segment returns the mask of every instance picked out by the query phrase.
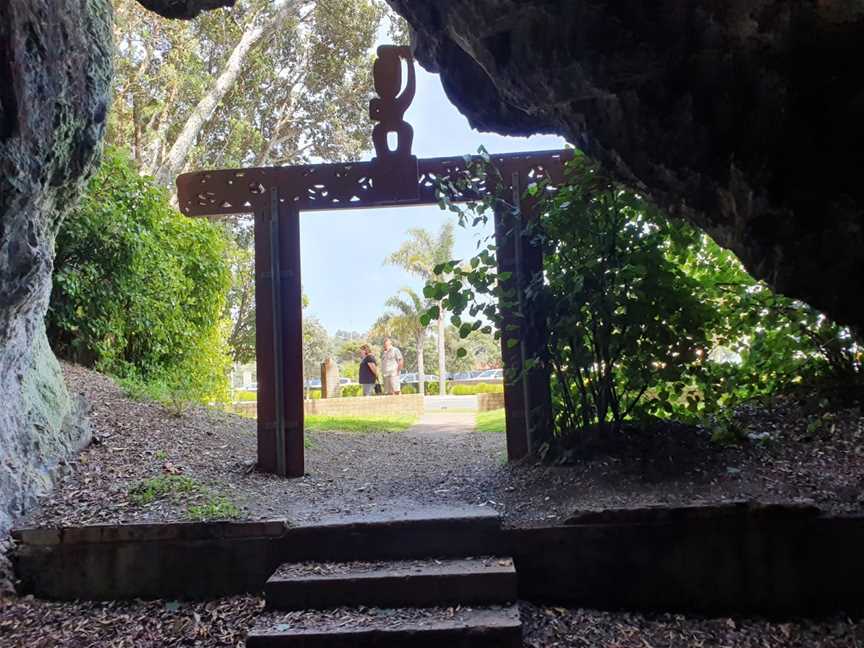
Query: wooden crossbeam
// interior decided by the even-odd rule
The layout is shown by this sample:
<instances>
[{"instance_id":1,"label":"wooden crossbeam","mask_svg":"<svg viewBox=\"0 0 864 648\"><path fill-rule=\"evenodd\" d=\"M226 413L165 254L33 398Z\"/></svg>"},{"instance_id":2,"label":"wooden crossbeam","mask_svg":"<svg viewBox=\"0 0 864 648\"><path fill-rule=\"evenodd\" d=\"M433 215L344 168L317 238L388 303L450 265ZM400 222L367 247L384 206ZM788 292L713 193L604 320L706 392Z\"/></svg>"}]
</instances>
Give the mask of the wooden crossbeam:
<instances>
[{"instance_id":1,"label":"wooden crossbeam","mask_svg":"<svg viewBox=\"0 0 864 648\"><path fill-rule=\"evenodd\" d=\"M301 211L436 204L435 183L436 178L456 177L465 171L468 164L482 161L478 156L422 158L416 162L416 174L412 181L417 187L417 193L409 198L394 197L391 193L376 189L376 179L384 175L375 161L203 171L183 174L177 178L178 200L181 211L188 216L203 216L260 212L267 207L270 193L274 188L279 192L280 200ZM518 172L523 186L545 177L554 185L563 181L564 164L574 156L572 149L490 155L490 162L507 182Z\"/></svg>"}]
</instances>

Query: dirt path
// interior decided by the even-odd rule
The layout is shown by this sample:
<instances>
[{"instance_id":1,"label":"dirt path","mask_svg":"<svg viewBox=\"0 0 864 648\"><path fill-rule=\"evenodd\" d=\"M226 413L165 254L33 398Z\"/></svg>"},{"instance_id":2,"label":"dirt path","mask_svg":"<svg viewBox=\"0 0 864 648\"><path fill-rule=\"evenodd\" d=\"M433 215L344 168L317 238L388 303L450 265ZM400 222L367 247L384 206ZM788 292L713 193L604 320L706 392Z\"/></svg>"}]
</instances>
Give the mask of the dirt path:
<instances>
[{"instance_id":1,"label":"dirt path","mask_svg":"<svg viewBox=\"0 0 864 648\"><path fill-rule=\"evenodd\" d=\"M775 502L811 500L835 513L864 513L864 416L859 409L821 413L819 428L795 402L753 412L742 424L770 437L737 450L706 447L669 467L662 463L673 459L663 446L638 454L601 456L569 466L505 463L505 435L474 432L474 412L429 413L407 432L362 434L329 432L309 433L306 454L307 476L286 480L255 472L256 430L253 420L198 408L174 418L157 405L129 400L110 379L79 367L63 365L70 391L87 396L96 441L64 466L56 487L22 524L136 523L188 519L186 507L204 497L200 492L165 498L143 505L133 502L129 491L143 480L170 475L186 476L210 491L234 499L243 519L286 517L295 523L404 511L423 516L442 506L500 511L509 525L559 523L578 510L657 504L713 503L742 499ZM253 595L203 603L167 601L91 603L59 603L0 596L0 645L16 647L75 645L134 645L141 648L171 645L238 647L263 608L263 600ZM524 606L525 647L593 645L599 648L659 646L685 648L696 645L741 648L821 647L860 648L864 643L863 624L843 618L773 623L757 619L707 619L677 615L645 615Z\"/></svg>"},{"instance_id":2,"label":"dirt path","mask_svg":"<svg viewBox=\"0 0 864 648\"><path fill-rule=\"evenodd\" d=\"M407 434L453 434L474 432L475 426L475 414L471 412L426 412L415 425L408 430Z\"/></svg>"},{"instance_id":3,"label":"dirt path","mask_svg":"<svg viewBox=\"0 0 864 648\"><path fill-rule=\"evenodd\" d=\"M528 463L506 464L506 435L474 432L474 412L430 413L407 433L360 433L316 432L307 434L306 476L287 480L256 472L256 421L197 407L175 418L157 404L130 400L109 378L83 368L63 365L70 391L86 395L96 441L64 466L56 487L21 524L132 523L188 519L188 506L206 504L209 494L231 498L243 519L288 518L300 524L335 515L346 516L437 506L489 506L500 512L512 526L557 523L582 510L665 504L716 503L741 499L780 503L808 500L837 513L864 513L864 417L857 409L823 413L817 422L794 403L780 403L772 409L756 408L740 423L767 437L741 448L720 448L710 443L707 433L671 433L631 448L563 466ZM146 481L169 476L189 478L201 488L141 505L132 500L132 489Z\"/></svg>"}]
</instances>

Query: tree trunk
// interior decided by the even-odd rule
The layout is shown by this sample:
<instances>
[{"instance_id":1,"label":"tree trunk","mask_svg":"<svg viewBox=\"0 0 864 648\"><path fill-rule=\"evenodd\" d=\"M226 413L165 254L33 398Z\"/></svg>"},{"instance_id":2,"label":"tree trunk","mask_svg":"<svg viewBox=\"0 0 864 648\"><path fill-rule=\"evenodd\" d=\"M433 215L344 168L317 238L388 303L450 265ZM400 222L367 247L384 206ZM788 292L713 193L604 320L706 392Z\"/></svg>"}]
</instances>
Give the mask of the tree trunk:
<instances>
[{"instance_id":1,"label":"tree trunk","mask_svg":"<svg viewBox=\"0 0 864 648\"><path fill-rule=\"evenodd\" d=\"M445 331L444 310L443 301L439 301L439 316L437 321L438 327L438 344L439 388L439 395L446 395L446 371L445 348Z\"/></svg>"},{"instance_id":2,"label":"tree trunk","mask_svg":"<svg viewBox=\"0 0 864 648\"><path fill-rule=\"evenodd\" d=\"M272 17L261 23L251 20L212 88L201 98L184 125L165 158L154 174L156 181L165 186L170 185L178 173L184 168L188 156L203 126L209 121L222 99L234 85L239 77L248 54L263 38L277 28L296 4L296 0L277 0Z\"/></svg>"},{"instance_id":3,"label":"tree trunk","mask_svg":"<svg viewBox=\"0 0 864 648\"><path fill-rule=\"evenodd\" d=\"M425 386L424 363L423 346L424 336L419 336L416 342L417 359L418 379L418 393L421 395L425 395Z\"/></svg>"},{"instance_id":4,"label":"tree trunk","mask_svg":"<svg viewBox=\"0 0 864 648\"><path fill-rule=\"evenodd\" d=\"M142 156L142 169L145 175L153 175L162 163L166 135L170 124L168 117L169 109L173 104L177 95L178 85L174 83L170 92L164 108L156 113L146 129L147 133L154 133Z\"/></svg>"}]
</instances>

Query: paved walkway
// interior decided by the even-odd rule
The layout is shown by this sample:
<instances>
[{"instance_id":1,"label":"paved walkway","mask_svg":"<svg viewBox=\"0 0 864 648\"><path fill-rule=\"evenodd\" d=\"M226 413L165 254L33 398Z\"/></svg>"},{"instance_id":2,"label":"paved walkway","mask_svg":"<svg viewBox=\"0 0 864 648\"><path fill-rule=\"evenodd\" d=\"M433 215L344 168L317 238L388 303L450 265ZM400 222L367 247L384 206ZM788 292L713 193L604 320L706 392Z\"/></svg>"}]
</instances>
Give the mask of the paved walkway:
<instances>
[{"instance_id":1,"label":"paved walkway","mask_svg":"<svg viewBox=\"0 0 864 648\"><path fill-rule=\"evenodd\" d=\"M470 432L474 431L475 425L475 412L428 412L422 416L418 422L407 431L408 433L425 434L453 434Z\"/></svg>"},{"instance_id":2,"label":"paved walkway","mask_svg":"<svg viewBox=\"0 0 864 648\"><path fill-rule=\"evenodd\" d=\"M457 411L476 411L478 407L477 396L472 395L464 396L458 396L446 395L444 396L434 395L424 397L424 408L427 413L437 411L446 411L450 412Z\"/></svg>"}]
</instances>

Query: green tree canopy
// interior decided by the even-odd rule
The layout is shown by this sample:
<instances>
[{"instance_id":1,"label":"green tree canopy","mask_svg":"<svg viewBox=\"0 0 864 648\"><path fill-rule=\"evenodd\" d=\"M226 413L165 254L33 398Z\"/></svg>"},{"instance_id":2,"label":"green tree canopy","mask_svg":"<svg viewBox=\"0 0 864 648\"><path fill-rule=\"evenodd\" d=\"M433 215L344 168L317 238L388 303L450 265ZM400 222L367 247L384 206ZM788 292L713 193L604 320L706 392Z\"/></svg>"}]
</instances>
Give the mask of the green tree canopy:
<instances>
[{"instance_id":1,"label":"green tree canopy","mask_svg":"<svg viewBox=\"0 0 864 648\"><path fill-rule=\"evenodd\" d=\"M568 180L552 192L542 183L528 186L527 195L538 202L539 220L526 225L526 235L544 248L544 271L528 278L523 307L543 314L548 339L542 354L526 360L529 367L544 365L552 373L555 419L559 435L593 426L616 431L627 418L655 416L694 420L727 416L732 406L750 398L772 394L807 380L828 378L845 386L862 384L862 345L849 330L835 325L813 309L771 292L766 286L752 279L734 256L685 223L666 218L638 193L616 182L577 153ZM501 325L501 306L518 306L508 282L511 277L495 273L495 244L489 244L467 263L448 261L437 269L452 276L428 282L424 293L450 310L463 338ZM482 164L459 177L441 179L442 206L458 213L463 226L486 221L489 206L509 209L508 198L492 195L463 207L448 200L449 187L468 187L494 169ZM523 325L514 323L497 332L510 347L519 343ZM474 321L461 321L465 313Z\"/></svg>"},{"instance_id":2,"label":"green tree canopy","mask_svg":"<svg viewBox=\"0 0 864 648\"><path fill-rule=\"evenodd\" d=\"M303 317L302 337L303 341L303 353L304 383L308 380L320 377L321 365L332 352L331 340L325 328L315 316Z\"/></svg>"},{"instance_id":3,"label":"green tree canopy","mask_svg":"<svg viewBox=\"0 0 864 648\"><path fill-rule=\"evenodd\" d=\"M117 65L115 99L109 122L108 141L118 146L128 146L141 169L168 186L178 172L191 168L293 164L314 159L335 160L356 158L369 144L368 103L371 92L371 50L387 8L377 0L239 0L233 9L207 12L192 21L169 21L145 10L134 0L118 0L115 4Z\"/></svg>"},{"instance_id":4,"label":"green tree canopy","mask_svg":"<svg viewBox=\"0 0 864 648\"><path fill-rule=\"evenodd\" d=\"M170 207L167 193L139 175L132 161L121 151L107 148L99 171L92 179L79 206L65 220L57 236L53 293L46 322L53 349L62 357L122 376L134 375L146 379L167 378L183 380L192 397L204 399L222 397L227 386L228 358L224 341L225 327L222 317L231 275L226 260L228 242L219 227L205 221L186 218Z\"/></svg>"},{"instance_id":5,"label":"green tree canopy","mask_svg":"<svg viewBox=\"0 0 864 648\"><path fill-rule=\"evenodd\" d=\"M393 253L384 262L399 266L411 273L427 281L441 280L445 277L438 271L441 265L452 259L454 242L454 224L449 222L444 224L436 235L422 228L413 228L408 231L408 239ZM442 316L438 324L437 335L439 378L439 389L441 394L445 393L446 373L446 351L445 324ZM443 303L438 301L439 310L443 308Z\"/></svg>"}]
</instances>

